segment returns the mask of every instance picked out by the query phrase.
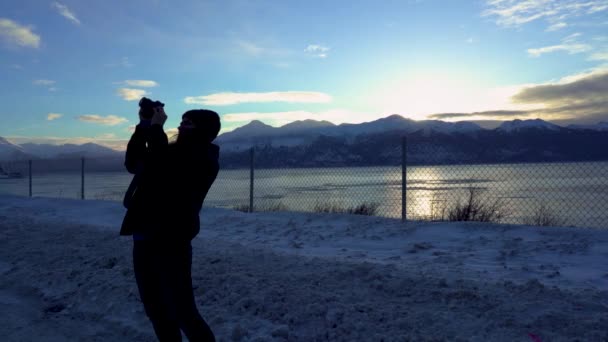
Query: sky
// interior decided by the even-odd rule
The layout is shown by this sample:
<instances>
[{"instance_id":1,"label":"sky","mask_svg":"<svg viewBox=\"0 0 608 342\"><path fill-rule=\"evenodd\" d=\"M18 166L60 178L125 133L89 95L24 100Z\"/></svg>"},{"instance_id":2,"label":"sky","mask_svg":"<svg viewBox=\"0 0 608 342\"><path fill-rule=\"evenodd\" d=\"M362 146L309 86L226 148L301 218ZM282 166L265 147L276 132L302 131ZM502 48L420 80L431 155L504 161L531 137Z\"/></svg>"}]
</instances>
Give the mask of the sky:
<instances>
[{"instance_id":1,"label":"sky","mask_svg":"<svg viewBox=\"0 0 608 342\"><path fill-rule=\"evenodd\" d=\"M18 143L28 142L77 143L91 141L118 148L129 138L138 118L138 101L143 95L164 102L168 118L166 130L177 128L183 111L201 107L217 111L222 119L222 133L256 120L276 126L303 119L326 120L336 124L372 121L395 113L416 120L474 121L490 126L501 120L540 118L562 124L608 122L608 0L355 0L345 1L145 0L63 1L22 0L0 2L0 135Z\"/></svg>"}]
</instances>

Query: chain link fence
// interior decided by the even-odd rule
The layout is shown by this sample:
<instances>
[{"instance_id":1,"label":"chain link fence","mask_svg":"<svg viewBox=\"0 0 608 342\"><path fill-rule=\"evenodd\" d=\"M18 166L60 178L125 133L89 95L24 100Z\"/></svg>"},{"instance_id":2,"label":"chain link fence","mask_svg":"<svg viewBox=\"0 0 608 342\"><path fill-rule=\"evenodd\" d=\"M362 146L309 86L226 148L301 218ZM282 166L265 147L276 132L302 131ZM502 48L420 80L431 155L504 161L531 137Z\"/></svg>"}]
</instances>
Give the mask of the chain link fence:
<instances>
[{"instance_id":1,"label":"chain link fence","mask_svg":"<svg viewBox=\"0 0 608 342\"><path fill-rule=\"evenodd\" d=\"M447 165L443 151L423 150L425 159L417 158L421 153L418 146L403 144L394 148L386 166L335 166L336 156L311 156L320 167L285 166L285 161L278 160L261 147L229 155L207 197L204 205L244 211L290 211L361 214L415 220L446 221L478 221L546 226L608 227L608 162L534 163L506 164L456 164L452 158ZM28 196L95 199L100 200L121 200L132 176L125 171L121 157L91 159L73 158L46 160L1 162L0 192Z\"/></svg>"}]
</instances>

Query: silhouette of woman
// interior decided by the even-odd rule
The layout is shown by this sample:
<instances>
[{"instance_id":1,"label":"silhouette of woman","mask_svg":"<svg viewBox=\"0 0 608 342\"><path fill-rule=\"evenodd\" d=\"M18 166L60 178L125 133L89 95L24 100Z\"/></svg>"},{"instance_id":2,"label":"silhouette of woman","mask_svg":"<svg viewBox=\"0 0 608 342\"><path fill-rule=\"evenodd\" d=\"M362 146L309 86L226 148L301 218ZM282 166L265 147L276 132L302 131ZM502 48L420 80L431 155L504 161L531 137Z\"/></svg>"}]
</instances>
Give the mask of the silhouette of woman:
<instances>
[{"instance_id":1,"label":"silhouette of woman","mask_svg":"<svg viewBox=\"0 0 608 342\"><path fill-rule=\"evenodd\" d=\"M163 127L167 117L162 107L156 107L150 120L144 118L140 109L140 120L127 146L125 165L129 172L135 174L124 201L127 211L120 231L120 235L132 235L134 240L133 259L135 276L139 291L146 313L153 325L155 333L160 341L181 341L181 330L192 341L216 341L213 332L199 313L195 303L191 275L192 252L191 241L200 231L199 214L206 196L218 173L219 146L212 144L220 129L219 114L210 110L190 110L183 114L176 142L169 143Z\"/></svg>"}]
</instances>

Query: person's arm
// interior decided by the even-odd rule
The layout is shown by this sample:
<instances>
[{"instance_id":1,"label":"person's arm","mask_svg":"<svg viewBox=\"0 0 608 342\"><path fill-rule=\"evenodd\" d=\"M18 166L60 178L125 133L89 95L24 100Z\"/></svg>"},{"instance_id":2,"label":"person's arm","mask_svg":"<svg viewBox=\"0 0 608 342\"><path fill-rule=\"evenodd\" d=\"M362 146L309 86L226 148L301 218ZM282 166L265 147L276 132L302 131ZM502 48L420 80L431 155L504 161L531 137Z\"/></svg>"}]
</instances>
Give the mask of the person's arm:
<instances>
[{"instance_id":1,"label":"person's arm","mask_svg":"<svg viewBox=\"0 0 608 342\"><path fill-rule=\"evenodd\" d=\"M168 148L168 139L166 134L164 131L163 126L167 118L163 108L161 107L155 109L155 113L150 122L150 126L147 130L145 135L148 151L147 163L146 168L159 169L162 167L166 160L166 155Z\"/></svg>"},{"instance_id":2,"label":"person's arm","mask_svg":"<svg viewBox=\"0 0 608 342\"><path fill-rule=\"evenodd\" d=\"M158 164L157 160L162 158L168 145L168 140L166 135L163 130L163 125L167 118L163 108L155 109L155 113L151 120L141 120L137 126L128 144L125 159L125 166L130 173L136 174L141 172L144 167L148 169L151 165Z\"/></svg>"},{"instance_id":3,"label":"person's arm","mask_svg":"<svg viewBox=\"0 0 608 342\"><path fill-rule=\"evenodd\" d=\"M146 155L147 150L146 145L146 141L147 131L150 127L150 122L147 120L143 120L136 126L135 130L128 143L125 158L125 166L129 173L135 174L141 171Z\"/></svg>"}]
</instances>

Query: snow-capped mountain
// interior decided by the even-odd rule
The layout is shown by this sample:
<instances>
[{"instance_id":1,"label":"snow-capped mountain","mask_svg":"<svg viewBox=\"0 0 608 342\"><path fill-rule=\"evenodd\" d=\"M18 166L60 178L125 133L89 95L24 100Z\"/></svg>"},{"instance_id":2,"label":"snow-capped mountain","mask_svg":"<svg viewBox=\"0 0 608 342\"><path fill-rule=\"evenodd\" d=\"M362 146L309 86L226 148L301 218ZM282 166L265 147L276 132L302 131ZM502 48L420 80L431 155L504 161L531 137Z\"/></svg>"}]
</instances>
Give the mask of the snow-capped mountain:
<instances>
[{"instance_id":1,"label":"snow-capped mountain","mask_svg":"<svg viewBox=\"0 0 608 342\"><path fill-rule=\"evenodd\" d=\"M21 145L24 152L38 158L76 157L80 157L84 156L89 157L110 157L117 156L124 153L93 143L86 143L81 145L71 144L58 145L44 144L25 143Z\"/></svg>"},{"instance_id":2,"label":"snow-capped mountain","mask_svg":"<svg viewBox=\"0 0 608 342\"><path fill-rule=\"evenodd\" d=\"M21 146L12 143L5 139L0 136L0 160L17 160L26 159L27 155Z\"/></svg>"},{"instance_id":3,"label":"snow-capped mountain","mask_svg":"<svg viewBox=\"0 0 608 342\"><path fill-rule=\"evenodd\" d=\"M293 122L280 127L273 127L256 120L231 132L220 135L217 140L224 150L237 150L244 149L257 144L269 144L277 146L292 146L310 143L320 136L327 136L352 138L365 134L374 134L392 131L399 131L405 134L417 131L435 132L448 134L457 133L469 133L483 130L479 125L469 122L448 122L432 120L417 121L405 118L399 115L393 115L373 121L356 124L344 124L336 125L327 121L306 120Z\"/></svg>"},{"instance_id":4,"label":"snow-capped mountain","mask_svg":"<svg viewBox=\"0 0 608 342\"><path fill-rule=\"evenodd\" d=\"M496 130L501 132L505 132L509 133L523 130L536 129L556 131L560 130L562 127L552 123L539 119L521 120L517 119L512 121L507 121L501 124Z\"/></svg>"},{"instance_id":5,"label":"snow-capped mountain","mask_svg":"<svg viewBox=\"0 0 608 342\"><path fill-rule=\"evenodd\" d=\"M309 120L300 120L292 122L283 126L281 126L281 130L287 132L296 132L304 130L313 129L319 129L329 127L335 127L336 125L328 121L319 121L313 120L307 119Z\"/></svg>"},{"instance_id":6,"label":"snow-capped mountain","mask_svg":"<svg viewBox=\"0 0 608 342\"><path fill-rule=\"evenodd\" d=\"M603 121L596 124L584 125L574 124L567 126L568 128L575 129L585 129L599 131L608 131L608 122L604 121Z\"/></svg>"}]
</instances>

